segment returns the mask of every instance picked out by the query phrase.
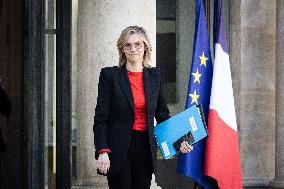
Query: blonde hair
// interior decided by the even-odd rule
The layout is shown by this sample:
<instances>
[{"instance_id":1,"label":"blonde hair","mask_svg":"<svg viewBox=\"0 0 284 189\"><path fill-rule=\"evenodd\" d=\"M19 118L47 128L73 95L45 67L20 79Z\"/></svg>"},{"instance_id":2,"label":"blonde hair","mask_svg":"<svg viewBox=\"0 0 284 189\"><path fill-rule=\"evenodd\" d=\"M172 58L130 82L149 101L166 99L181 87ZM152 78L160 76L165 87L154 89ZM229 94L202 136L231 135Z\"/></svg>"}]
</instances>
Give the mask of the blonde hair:
<instances>
[{"instance_id":1,"label":"blonde hair","mask_svg":"<svg viewBox=\"0 0 284 189\"><path fill-rule=\"evenodd\" d=\"M118 39L117 43L117 47L119 54L119 67L123 65L127 62L126 57L122 50L128 38L131 34L135 34L139 35L144 43L145 47L145 50L142 63L144 67L151 67L150 62L151 64L151 54L152 48L148 35L146 31L143 27L135 26L129 26L122 31L119 38Z\"/></svg>"}]
</instances>

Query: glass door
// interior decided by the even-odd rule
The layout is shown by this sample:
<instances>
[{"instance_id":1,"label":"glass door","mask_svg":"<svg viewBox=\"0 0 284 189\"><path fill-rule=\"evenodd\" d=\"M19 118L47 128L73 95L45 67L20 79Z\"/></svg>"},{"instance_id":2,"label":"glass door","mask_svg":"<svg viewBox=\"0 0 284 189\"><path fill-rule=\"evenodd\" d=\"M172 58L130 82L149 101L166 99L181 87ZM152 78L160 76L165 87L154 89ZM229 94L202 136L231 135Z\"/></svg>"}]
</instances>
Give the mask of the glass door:
<instances>
[{"instance_id":1,"label":"glass door","mask_svg":"<svg viewBox=\"0 0 284 189\"><path fill-rule=\"evenodd\" d=\"M44 91L45 95L44 100L44 146L44 189L56 189L56 31L56 0L45 0L45 58L44 56L45 64L45 84Z\"/></svg>"}]
</instances>

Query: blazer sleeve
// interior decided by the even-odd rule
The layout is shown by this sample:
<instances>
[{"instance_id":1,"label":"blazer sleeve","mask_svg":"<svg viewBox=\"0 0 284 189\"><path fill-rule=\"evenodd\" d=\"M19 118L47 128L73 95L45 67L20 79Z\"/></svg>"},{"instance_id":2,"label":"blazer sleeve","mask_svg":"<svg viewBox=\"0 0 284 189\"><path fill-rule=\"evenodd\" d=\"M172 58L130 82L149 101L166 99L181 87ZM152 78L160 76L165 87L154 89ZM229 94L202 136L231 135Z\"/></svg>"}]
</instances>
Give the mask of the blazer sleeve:
<instances>
[{"instance_id":1,"label":"blazer sleeve","mask_svg":"<svg viewBox=\"0 0 284 189\"><path fill-rule=\"evenodd\" d=\"M110 110L111 106L112 88L111 80L108 73L107 72L106 68L103 68L100 73L98 87L98 91L97 104L95 110L94 123L93 127L94 137L94 142L96 150L96 152L98 152L102 149L108 149L107 142L107 131L109 120Z\"/></svg>"},{"instance_id":2,"label":"blazer sleeve","mask_svg":"<svg viewBox=\"0 0 284 189\"><path fill-rule=\"evenodd\" d=\"M157 123L160 123L170 118L169 113L169 109L168 109L166 100L164 94L164 88L162 72L161 73L160 69L157 69L157 74L160 82L158 98L156 110L155 115L155 117L157 121Z\"/></svg>"}]
</instances>

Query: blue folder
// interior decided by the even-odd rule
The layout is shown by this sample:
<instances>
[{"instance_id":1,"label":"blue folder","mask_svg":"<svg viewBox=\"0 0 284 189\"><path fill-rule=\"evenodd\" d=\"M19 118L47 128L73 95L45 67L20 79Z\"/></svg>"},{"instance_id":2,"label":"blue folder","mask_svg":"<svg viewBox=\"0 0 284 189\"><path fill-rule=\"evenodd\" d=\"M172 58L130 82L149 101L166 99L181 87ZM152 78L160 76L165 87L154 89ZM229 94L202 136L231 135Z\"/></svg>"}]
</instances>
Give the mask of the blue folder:
<instances>
[{"instance_id":1,"label":"blue folder","mask_svg":"<svg viewBox=\"0 0 284 189\"><path fill-rule=\"evenodd\" d=\"M154 128L154 131L158 145L160 149L164 159L168 159L177 154L177 152L174 147L173 143L183 136L189 132L191 132L194 138L194 142L191 145L195 144L204 138L208 136L208 134L205 122L202 119L203 114L202 109L194 105L182 112L177 114L176 115L161 123L156 125Z\"/></svg>"}]
</instances>

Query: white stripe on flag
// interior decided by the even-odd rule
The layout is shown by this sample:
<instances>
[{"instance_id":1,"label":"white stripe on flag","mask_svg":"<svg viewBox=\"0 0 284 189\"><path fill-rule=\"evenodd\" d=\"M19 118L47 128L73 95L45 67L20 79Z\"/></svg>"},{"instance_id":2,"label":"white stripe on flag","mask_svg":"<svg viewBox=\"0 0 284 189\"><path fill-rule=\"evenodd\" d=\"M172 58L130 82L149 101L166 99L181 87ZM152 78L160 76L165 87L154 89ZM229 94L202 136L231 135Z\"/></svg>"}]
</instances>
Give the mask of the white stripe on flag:
<instances>
[{"instance_id":1,"label":"white stripe on flag","mask_svg":"<svg viewBox=\"0 0 284 189\"><path fill-rule=\"evenodd\" d=\"M215 59L213 73L212 85L210 103L210 109L213 109L217 111L220 118L229 126L236 131L237 131L237 126L236 122L234 102L232 84L230 65L229 59L229 55L225 52L223 50L220 44L216 43L215 46Z\"/></svg>"}]
</instances>

